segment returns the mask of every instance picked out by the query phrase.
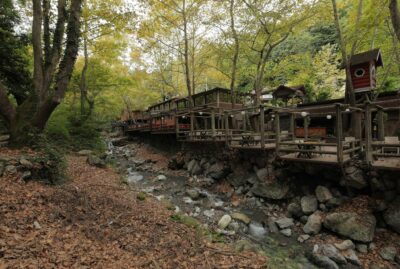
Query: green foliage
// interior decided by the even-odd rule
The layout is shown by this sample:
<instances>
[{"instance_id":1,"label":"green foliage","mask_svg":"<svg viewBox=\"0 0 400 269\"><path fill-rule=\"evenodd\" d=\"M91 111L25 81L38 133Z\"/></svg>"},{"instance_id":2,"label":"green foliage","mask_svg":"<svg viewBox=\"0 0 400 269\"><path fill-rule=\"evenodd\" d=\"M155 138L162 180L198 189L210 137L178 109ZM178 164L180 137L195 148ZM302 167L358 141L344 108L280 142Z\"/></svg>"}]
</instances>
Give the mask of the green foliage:
<instances>
[{"instance_id":1,"label":"green foliage","mask_svg":"<svg viewBox=\"0 0 400 269\"><path fill-rule=\"evenodd\" d=\"M143 201L145 200L147 196L146 193L142 192L139 192L136 197L137 197L138 200Z\"/></svg>"},{"instance_id":2,"label":"green foliage","mask_svg":"<svg viewBox=\"0 0 400 269\"><path fill-rule=\"evenodd\" d=\"M46 180L51 184L58 184L64 182L67 178L66 174L67 162L65 158L65 154L64 150L50 140L44 135L38 135L37 140L33 148L38 152L38 156L35 158L35 162L41 164L41 169L37 171L40 173L34 176L40 178Z\"/></svg>"},{"instance_id":3,"label":"green foliage","mask_svg":"<svg viewBox=\"0 0 400 269\"><path fill-rule=\"evenodd\" d=\"M92 118L82 120L81 116L72 109L70 111L66 105L61 105L53 114L46 127L46 136L55 144L67 150L76 150L89 149L98 152L103 152L105 148L104 142L101 137L101 128L104 122L95 120L95 116L91 117Z\"/></svg>"},{"instance_id":4,"label":"green foliage","mask_svg":"<svg viewBox=\"0 0 400 269\"><path fill-rule=\"evenodd\" d=\"M13 95L18 103L19 104L25 100L31 90L31 76L29 68L30 66L27 37L17 35L14 30L14 26L19 22L19 18L18 14L14 8L12 0L2 0L0 3L0 80L4 84Z\"/></svg>"}]
</instances>

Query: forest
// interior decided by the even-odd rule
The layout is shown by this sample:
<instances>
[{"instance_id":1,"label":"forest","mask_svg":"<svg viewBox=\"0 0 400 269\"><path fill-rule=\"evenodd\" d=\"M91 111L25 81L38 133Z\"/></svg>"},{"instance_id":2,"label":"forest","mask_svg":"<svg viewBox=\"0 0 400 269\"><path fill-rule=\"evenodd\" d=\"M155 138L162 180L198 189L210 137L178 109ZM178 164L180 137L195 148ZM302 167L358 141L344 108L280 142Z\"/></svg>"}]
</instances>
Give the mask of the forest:
<instances>
[{"instance_id":1,"label":"forest","mask_svg":"<svg viewBox=\"0 0 400 269\"><path fill-rule=\"evenodd\" d=\"M17 268L289 268L342 268L395 269L400 265L400 0L0 0L0 269Z\"/></svg>"},{"instance_id":2,"label":"forest","mask_svg":"<svg viewBox=\"0 0 400 269\"><path fill-rule=\"evenodd\" d=\"M318 101L344 96L346 86L346 71L340 67L349 55L379 47L383 56L384 68L378 72L378 84L376 92L391 91L399 88L399 18L397 1L370 1L366 0L350 1L233 1L208 1L204 0L168 1L90 1L38 2L5 0L1 5L1 97L1 113L4 127L11 133L16 144L25 143L30 139L22 136L27 128L40 133L44 130L48 135L67 140L75 134L73 129L85 124L92 126L118 119L123 109L146 109L150 104L173 97L191 95L217 86L227 88L236 93L260 92L271 90L280 85L305 85L308 101Z\"/></svg>"}]
</instances>

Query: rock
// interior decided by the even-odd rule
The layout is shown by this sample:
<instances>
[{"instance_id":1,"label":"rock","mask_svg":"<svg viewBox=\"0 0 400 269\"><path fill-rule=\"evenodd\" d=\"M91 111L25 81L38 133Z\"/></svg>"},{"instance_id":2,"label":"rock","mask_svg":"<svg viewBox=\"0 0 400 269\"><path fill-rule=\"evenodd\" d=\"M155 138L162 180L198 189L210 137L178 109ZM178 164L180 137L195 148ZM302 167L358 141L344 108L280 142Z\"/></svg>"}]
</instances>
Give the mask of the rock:
<instances>
[{"instance_id":1,"label":"rock","mask_svg":"<svg viewBox=\"0 0 400 269\"><path fill-rule=\"evenodd\" d=\"M400 196L398 196L389 206L387 210L384 212L383 217L385 221L392 229L398 233L400 233Z\"/></svg>"},{"instance_id":2,"label":"rock","mask_svg":"<svg viewBox=\"0 0 400 269\"><path fill-rule=\"evenodd\" d=\"M339 269L339 267L333 260L326 256L319 254L318 254L311 252L306 252L306 256L309 261L318 266L321 268L330 269Z\"/></svg>"},{"instance_id":3,"label":"rock","mask_svg":"<svg viewBox=\"0 0 400 269\"><path fill-rule=\"evenodd\" d=\"M400 264L400 254L398 254L397 256L396 254L395 261L396 263Z\"/></svg>"},{"instance_id":4,"label":"rock","mask_svg":"<svg viewBox=\"0 0 400 269\"><path fill-rule=\"evenodd\" d=\"M358 252L363 253L368 253L368 245L364 244L356 244L356 248Z\"/></svg>"},{"instance_id":5,"label":"rock","mask_svg":"<svg viewBox=\"0 0 400 269\"><path fill-rule=\"evenodd\" d=\"M300 222L304 224L306 224L308 220L308 217L310 216L304 215L300 218Z\"/></svg>"},{"instance_id":6,"label":"rock","mask_svg":"<svg viewBox=\"0 0 400 269\"><path fill-rule=\"evenodd\" d=\"M157 180L162 181L166 180L168 178L164 175L158 175L157 178Z\"/></svg>"},{"instance_id":7,"label":"rock","mask_svg":"<svg viewBox=\"0 0 400 269\"><path fill-rule=\"evenodd\" d=\"M309 217L306 224L304 225L303 230L306 234L316 235L317 234L320 232L322 224L322 217L320 213L321 212L316 211L316 212L309 216Z\"/></svg>"},{"instance_id":8,"label":"rock","mask_svg":"<svg viewBox=\"0 0 400 269\"><path fill-rule=\"evenodd\" d=\"M280 231L280 233L288 237L291 237L292 235L292 230L289 228L285 229L284 229Z\"/></svg>"},{"instance_id":9,"label":"rock","mask_svg":"<svg viewBox=\"0 0 400 269\"><path fill-rule=\"evenodd\" d=\"M226 174L226 170L223 164L219 162L216 163L211 165L206 171L206 176L208 176L216 180L219 180L225 177L227 173Z\"/></svg>"},{"instance_id":10,"label":"rock","mask_svg":"<svg viewBox=\"0 0 400 269\"><path fill-rule=\"evenodd\" d=\"M33 163L28 160L24 158L21 158L19 162L20 162L20 163L24 168L31 169L33 167Z\"/></svg>"},{"instance_id":11,"label":"rock","mask_svg":"<svg viewBox=\"0 0 400 269\"><path fill-rule=\"evenodd\" d=\"M317 186L316 191L315 189L316 196L318 200L320 203L324 203L328 201L329 199L333 198L333 196L329 189L327 187L323 186Z\"/></svg>"},{"instance_id":12,"label":"rock","mask_svg":"<svg viewBox=\"0 0 400 269\"><path fill-rule=\"evenodd\" d=\"M385 260L392 261L394 261L395 257L397 253L397 251L395 247L393 246L389 246L381 249L379 253L381 257Z\"/></svg>"},{"instance_id":13,"label":"rock","mask_svg":"<svg viewBox=\"0 0 400 269\"><path fill-rule=\"evenodd\" d=\"M194 166L197 161L194 159L190 160L187 164L187 171L190 172L191 172Z\"/></svg>"},{"instance_id":14,"label":"rock","mask_svg":"<svg viewBox=\"0 0 400 269\"><path fill-rule=\"evenodd\" d=\"M274 220L270 219L268 219L267 222L268 230L272 233L278 233L279 231L279 230Z\"/></svg>"},{"instance_id":15,"label":"rock","mask_svg":"<svg viewBox=\"0 0 400 269\"><path fill-rule=\"evenodd\" d=\"M298 242L302 243L306 241L310 238L310 235L306 234L302 234L304 235L300 235L297 240L298 240Z\"/></svg>"},{"instance_id":16,"label":"rock","mask_svg":"<svg viewBox=\"0 0 400 269\"><path fill-rule=\"evenodd\" d=\"M294 224L294 220L291 218L282 218L275 221L275 222L278 226L281 229L285 229L293 226Z\"/></svg>"},{"instance_id":17,"label":"rock","mask_svg":"<svg viewBox=\"0 0 400 269\"><path fill-rule=\"evenodd\" d=\"M343 251L349 249L354 249L355 247L354 243L350 240L345 240L340 243L336 243L334 244L336 248Z\"/></svg>"},{"instance_id":18,"label":"rock","mask_svg":"<svg viewBox=\"0 0 400 269\"><path fill-rule=\"evenodd\" d=\"M228 229L236 232L239 231L240 227L239 223L234 221L233 221L228 225Z\"/></svg>"},{"instance_id":19,"label":"rock","mask_svg":"<svg viewBox=\"0 0 400 269\"><path fill-rule=\"evenodd\" d=\"M17 173L17 167L13 165L7 165L5 168L4 173L12 175Z\"/></svg>"},{"instance_id":20,"label":"rock","mask_svg":"<svg viewBox=\"0 0 400 269\"><path fill-rule=\"evenodd\" d=\"M246 215L242 213L236 212L234 213L232 213L231 216L233 219L238 220L246 224L249 224L251 221L251 219Z\"/></svg>"},{"instance_id":21,"label":"rock","mask_svg":"<svg viewBox=\"0 0 400 269\"><path fill-rule=\"evenodd\" d=\"M376 221L375 217L371 214L363 214L362 216L356 213L350 212L342 212L338 213L332 213L326 216L324 223L324 227L330 230L339 234L350 238L357 241L366 242L371 242L373 239L376 225Z\"/></svg>"},{"instance_id":22,"label":"rock","mask_svg":"<svg viewBox=\"0 0 400 269\"><path fill-rule=\"evenodd\" d=\"M334 208L340 206L342 203L343 202L341 198L337 197L332 197L334 198L329 199L326 203L327 208Z\"/></svg>"},{"instance_id":23,"label":"rock","mask_svg":"<svg viewBox=\"0 0 400 269\"><path fill-rule=\"evenodd\" d=\"M220 219L218 223L218 227L221 229L225 229L229 224L232 220L231 216L226 214L227 215L225 215Z\"/></svg>"},{"instance_id":24,"label":"rock","mask_svg":"<svg viewBox=\"0 0 400 269\"><path fill-rule=\"evenodd\" d=\"M201 174L203 170L198 161L194 159L192 159L188 164L187 168L188 172L192 175L197 175Z\"/></svg>"},{"instance_id":25,"label":"rock","mask_svg":"<svg viewBox=\"0 0 400 269\"><path fill-rule=\"evenodd\" d=\"M376 248L376 244L372 242L373 243L370 243L368 247L370 251L371 250L375 250Z\"/></svg>"},{"instance_id":26,"label":"rock","mask_svg":"<svg viewBox=\"0 0 400 269\"><path fill-rule=\"evenodd\" d=\"M92 154L87 157L87 163L91 165L92 166L98 167L101 168L105 168L106 166L106 165L105 161L99 158L98 156Z\"/></svg>"},{"instance_id":27,"label":"rock","mask_svg":"<svg viewBox=\"0 0 400 269\"><path fill-rule=\"evenodd\" d=\"M355 265L360 266L361 264L358 257L353 249L348 249L342 252L342 253L344 257L345 257L347 261Z\"/></svg>"},{"instance_id":28,"label":"rock","mask_svg":"<svg viewBox=\"0 0 400 269\"><path fill-rule=\"evenodd\" d=\"M203 213L206 217L211 218L215 215L215 210L213 209L209 209L211 210L204 210Z\"/></svg>"},{"instance_id":29,"label":"rock","mask_svg":"<svg viewBox=\"0 0 400 269\"><path fill-rule=\"evenodd\" d=\"M257 183L252 187L251 192L256 196L257 196L270 199L279 200L285 198L289 191L289 186L286 182L280 181L275 180L275 181L267 183Z\"/></svg>"},{"instance_id":30,"label":"rock","mask_svg":"<svg viewBox=\"0 0 400 269\"><path fill-rule=\"evenodd\" d=\"M301 218L299 217L303 216L303 212L301 207L300 204L296 203L290 203L287 208L287 210L290 218L291 217L296 218Z\"/></svg>"},{"instance_id":31,"label":"rock","mask_svg":"<svg viewBox=\"0 0 400 269\"><path fill-rule=\"evenodd\" d=\"M194 189L188 189L190 190L186 190L186 192L191 199L196 200L200 197L200 194L198 190Z\"/></svg>"},{"instance_id":32,"label":"rock","mask_svg":"<svg viewBox=\"0 0 400 269\"><path fill-rule=\"evenodd\" d=\"M144 179L144 176L136 172L133 172L129 174L127 178L127 183L130 184L134 184Z\"/></svg>"},{"instance_id":33,"label":"rock","mask_svg":"<svg viewBox=\"0 0 400 269\"><path fill-rule=\"evenodd\" d=\"M83 156L88 156L92 154L92 151L90 150L82 150L78 152L78 155Z\"/></svg>"},{"instance_id":34,"label":"rock","mask_svg":"<svg viewBox=\"0 0 400 269\"><path fill-rule=\"evenodd\" d=\"M352 187L356 189L363 189L367 187L368 185L367 181L365 180L363 171L361 169L357 168L355 168L352 172L347 174L345 178L345 182L346 186Z\"/></svg>"},{"instance_id":35,"label":"rock","mask_svg":"<svg viewBox=\"0 0 400 269\"><path fill-rule=\"evenodd\" d=\"M301 207L304 214L309 215L315 212L318 208L318 202L316 197L312 195L308 195L310 196L303 196L301 199Z\"/></svg>"},{"instance_id":36,"label":"rock","mask_svg":"<svg viewBox=\"0 0 400 269\"><path fill-rule=\"evenodd\" d=\"M371 191L372 190L373 192L384 191L385 189L385 187L383 183L375 177L370 180Z\"/></svg>"},{"instance_id":37,"label":"rock","mask_svg":"<svg viewBox=\"0 0 400 269\"><path fill-rule=\"evenodd\" d=\"M335 246L334 246L330 244L325 244L320 247L320 249L321 253L326 256L333 260L335 262L339 264L346 264L346 260L344 256L341 254L340 253Z\"/></svg>"},{"instance_id":38,"label":"rock","mask_svg":"<svg viewBox=\"0 0 400 269\"><path fill-rule=\"evenodd\" d=\"M259 181L264 182L265 180L268 176L268 170L267 168L263 168L258 170L257 170L256 174Z\"/></svg>"},{"instance_id":39,"label":"rock","mask_svg":"<svg viewBox=\"0 0 400 269\"><path fill-rule=\"evenodd\" d=\"M146 199L146 193L142 192L139 192L136 197L138 200L143 201Z\"/></svg>"},{"instance_id":40,"label":"rock","mask_svg":"<svg viewBox=\"0 0 400 269\"><path fill-rule=\"evenodd\" d=\"M32 175L31 171L27 171L23 172L23 173L21 177L21 179L25 180L29 179Z\"/></svg>"},{"instance_id":41,"label":"rock","mask_svg":"<svg viewBox=\"0 0 400 269\"><path fill-rule=\"evenodd\" d=\"M259 239L263 238L266 234L267 232L264 227L260 223L256 222L251 222L249 225L249 231L248 229L249 234L255 238Z\"/></svg>"},{"instance_id":42,"label":"rock","mask_svg":"<svg viewBox=\"0 0 400 269\"><path fill-rule=\"evenodd\" d=\"M256 252L259 248L258 246L247 240L240 240L235 243L235 250L239 252L248 251Z\"/></svg>"},{"instance_id":43,"label":"rock","mask_svg":"<svg viewBox=\"0 0 400 269\"><path fill-rule=\"evenodd\" d=\"M38 221L34 221L33 224L33 226L36 227L34 228L38 230L42 228Z\"/></svg>"}]
</instances>

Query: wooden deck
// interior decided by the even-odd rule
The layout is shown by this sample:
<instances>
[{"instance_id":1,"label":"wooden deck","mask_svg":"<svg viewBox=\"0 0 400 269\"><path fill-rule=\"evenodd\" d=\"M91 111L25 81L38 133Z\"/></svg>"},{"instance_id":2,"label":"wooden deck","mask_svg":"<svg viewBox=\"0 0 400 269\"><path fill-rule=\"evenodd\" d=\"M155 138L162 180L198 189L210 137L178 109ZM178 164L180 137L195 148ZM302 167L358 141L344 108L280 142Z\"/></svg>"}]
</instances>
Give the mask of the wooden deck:
<instances>
[{"instance_id":1,"label":"wooden deck","mask_svg":"<svg viewBox=\"0 0 400 269\"><path fill-rule=\"evenodd\" d=\"M379 158L376 160L372 161L371 166L372 168L380 170L391 170L400 171L400 158L392 157L386 157L384 158Z\"/></svg>"},{"instance_id":2,"label":"wooden deck","mask_svg":"<svg viewBox=\"0 0 400 269\"><path fill-rule=\"evenodd\" d=\"M299 153L289 153L291 154L282 155L278 157L282 160L296 162L303 162L319 164L338 165L340 164L336 155L318 154L312 154L310 158L308 157L302 157L297 154ZM350 155L345 155L344 157L343 155L343 163L348 163L351 159Z\"/></svg>"}]
</instances>

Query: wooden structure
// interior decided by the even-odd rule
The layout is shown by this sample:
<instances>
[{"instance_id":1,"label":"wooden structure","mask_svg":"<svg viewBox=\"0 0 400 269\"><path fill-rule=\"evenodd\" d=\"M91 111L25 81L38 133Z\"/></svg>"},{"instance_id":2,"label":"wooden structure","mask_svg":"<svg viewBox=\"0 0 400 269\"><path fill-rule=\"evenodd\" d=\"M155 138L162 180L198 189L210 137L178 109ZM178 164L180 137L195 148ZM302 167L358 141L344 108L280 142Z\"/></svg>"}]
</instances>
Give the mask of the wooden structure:
<instances>
[{"instance_id":1,"label":"wooden structure","mask_svg":"<svg viewBox=\"0 0 400 269\"><path fill-rule=\"evenodd\" d=\"M399 105L392 107L387 106L385 107L372 103L366 105L365 114L366 116L365 120L366 124L365 131L365 145L366 161L371 167L375 169L396 170L400 170L400 128L399 123L396 129L385 128L390 121L390 115L397 115L397 122L399 122L400 112L400 107Z\"/></svg>"},{"instance_id":2,"label":"wooden structure","mask_svg":"<svg viewBox=\"0 0 400 269\"><path fill-rule=\"evenodd\" d=\"M128 119L124 122L126 123L124 129L124 131L130 133L134 132L138 132L149 131L150 129L150 117L148 113L143 111L135 110L137 111L131 111L128 116Z\"/></svg>"},{"instance_id":3,"label":"wooden structure","mask_svg":"<svg viewBox=\"0 0 400 269\"><path fill-rule=\"evenodd\" d=\"M292 135L290 141L280 141L280 136L277 132L276 151L282 160L291 161L299 161L312 163L329 164L337 164L341 165L348 162L362 150L361 142L360 138L352 137L345 137L343 127L343 116L352 112L362 113L362 109L340 104L335 105L324 109L333 110L334 114L330 112L312 113L297 109L280 113L289 115L290 122L289 124ZM315 118L325 117L335 125L334 133L330 134L326 132L317 131L311 132L309 128L310 122ZM294 130L298 128L296 122L300 118L302 122L302 137L297 137L298 132ZM279 122L278 120L276 130L280 132Z\"/></svg>"},{"instance_id":4,"label":"wooden structure","mask_svg":"<svg viewBox=\"0 0 400 269\"><path fill-rule=\"evenodd\" d=\"M288 87L290 86L281 85L275 89L272 94L275 100L281 100L285 103L286 107L291 99L295 103L296 103L295 99L299 100L296 102L300 103L304 102L305 97L306 95L305 88L303 85Z\"/></svg>"},{"instance_id":5,"label":"wooden structure","mask_svg":"<svg viewBox=\"0 0 400 269\"><path fill-rule=\"evenodd\" d=\"M383 66L383 63L380 49L376 49L369 51L358 54L353 55L350 59L350 65L351 79L353 88L356 93L369 91L376 88L376 71L377 67Z\"/></svg>"},{"instance_id":6,"label":"wooden structure","mask_svg":"<svg viewBox=\"0 0 400 269\"><path fill-rule=\"evenodd\" d=\"M270 107L265 107L261 105L261 106L233 110L225 112L226 143L230 148L271 150L275 148L275 133L273 121L274 121L275 115L274 109Z\"/></svg>"},{"instance_id":7,"label":"wooden structure","mask_svg":"<svg viewBox=\"0 0 400 269\"><path fill-rule=\"evenodd\" d=\"M176 131L178 139L190 142L225 142L226 138L226 123L224 111L231 108L239 108L243 106L240 102L235 102L232 106L230 90L221 88L214 88L214 89L196 94L192 96L194 107L179 112L177 121L185 119L189 119L190 129L183 132L180 125L177 125Z\"/></svg>"}]
</instances>

